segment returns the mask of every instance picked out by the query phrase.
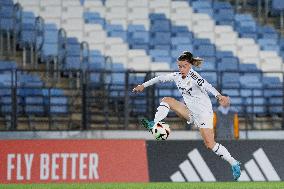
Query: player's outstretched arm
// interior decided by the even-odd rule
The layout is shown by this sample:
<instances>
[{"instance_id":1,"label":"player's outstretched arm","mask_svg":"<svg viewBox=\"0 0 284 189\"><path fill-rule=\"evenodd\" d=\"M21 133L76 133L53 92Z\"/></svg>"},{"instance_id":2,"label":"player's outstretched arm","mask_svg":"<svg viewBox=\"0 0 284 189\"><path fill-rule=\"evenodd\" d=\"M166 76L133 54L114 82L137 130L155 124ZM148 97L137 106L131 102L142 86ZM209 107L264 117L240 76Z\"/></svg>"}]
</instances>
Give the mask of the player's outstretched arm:
<instances>
[{"instance_id":1,"label":"player's outstretched arm","mask_svg":"<svg viewBox=\"0 0 284 189\"><path fill-rule=\"evenodd\" d=\"M161 82L173 81L174 78L173 77L174 73L170 73L172 74L161 75L151 79L149 81L142 83L144 84L138 85L131 91L134 92L142 92L145 88L155 84Z\"/></svg>"},{"instance_id":2,"label":"player's outstretched arm","mask_svg":"<svg viewBox=\"0 0 284 189\"><path fill-rule=\"evenodd\" d=\"M141 92L145 89L144 85L138 85L134 88L133 88L132 92L138 93L136 92Z\"/></svg>"}]
</instances>

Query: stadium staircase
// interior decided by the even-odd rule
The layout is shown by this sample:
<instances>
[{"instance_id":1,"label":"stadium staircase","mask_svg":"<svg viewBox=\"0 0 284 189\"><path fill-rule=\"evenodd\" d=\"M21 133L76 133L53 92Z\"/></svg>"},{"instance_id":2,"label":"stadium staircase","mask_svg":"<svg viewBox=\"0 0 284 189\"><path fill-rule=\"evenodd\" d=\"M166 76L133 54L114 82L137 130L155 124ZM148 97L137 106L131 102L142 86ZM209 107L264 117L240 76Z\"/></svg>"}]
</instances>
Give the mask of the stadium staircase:
<instances>
[{"instance_id":1,"label":"stadium staircase","mask_svg":"<svg viewBox=\"0 0 284 189\"><path fill-rule=\"evenodd\" d=\"M78 69L78 66L73 66L81 59L80 55L81 49L84 43L79 43L76 38L67 38L63 29L59 30L53 25L44 24L44 20L40 17L36 17L30 12L22 11L21 5L6 1L1 1L1 11L2 17L1 34L7 31L9 37L5 34L1 35L1 46L1 71L11 71L10 68L21 70L23 69L26 76L31 79L24 83L26 85L31 85L36 77L38 87L29 97L24 96L24 102L17 103L17 128L11 128L12 97L11 93L7 94L2 93L1 100L5 105L1 104L1 130L9 130L13 129L22 130L64 130L81 129L83 112L82 101L83 101L81 76L76 72L59 70L57 61L60 59L68 63L63 66L72 69ZM118 112L118 105L116 101L115 109L113 102L108 102L106 96L106 90L100 87L96 89L96 93L90 93L89 104L87 112L90 116L90 120L94 115L95 117L88 129L96 129L100 128L105 129L112 128L117 128L117 124L121 121L121 117L113 114ZM54 56L58 53L58 49L57 45L66 46L65 52L62 52L62 56L67 54L67 57L62 57L58 58ZM43 106L44 98L49 98L55 104ZM2 91L8 92L13 85L10 81L7 89ZM2 23L7 20L11 23L9 28ZM18 19L17 21L15 17L17 11L21 12ZM60 39L66 41L64 45L59 43ZM52 97L48 94L43 95L43 93L54 93ZM20 31L15 31L16 26L20 27ZM24 88L24 93L31 89ZM17 101L23 96L16 96ZM1 82L1 84L5 82L5 77ZM48 87L50 90L45 91Z\"/></svg>"},{"instance_id":2,"label":"stadium staircase","mask_svg":"<svg viewBox=\"0 0 284 189\"><path fill-rule=\"evenodd\" d=\"M32 13L22 12L21 6L10 1L0 1L1 15L1 57L0 55L1 75L0 83L1 85L1 123L0 121L1 130L36 130L69 129L75 126L76 121L73 121L74 113L68 115L67 106L67 95L70 91L63 90L69 81L63 78L58 82L52 81L46 72L47 68L47 64L37 64L38 58L38 50L42 44L42 24L43 20L39 17L35 17ZM15 110L17 113L16 123L13 123L12 111ZM68 100L71 105L76 106L76 100L72 99L73 95ZM18 102L13 104L13 100ZM16 87L15 94L13 92ZM75 90L70 93L75 93ZM15 105L18 108L14 109ZM14 128L15 124L17 128Z\"/></svg>"}]
</instances>

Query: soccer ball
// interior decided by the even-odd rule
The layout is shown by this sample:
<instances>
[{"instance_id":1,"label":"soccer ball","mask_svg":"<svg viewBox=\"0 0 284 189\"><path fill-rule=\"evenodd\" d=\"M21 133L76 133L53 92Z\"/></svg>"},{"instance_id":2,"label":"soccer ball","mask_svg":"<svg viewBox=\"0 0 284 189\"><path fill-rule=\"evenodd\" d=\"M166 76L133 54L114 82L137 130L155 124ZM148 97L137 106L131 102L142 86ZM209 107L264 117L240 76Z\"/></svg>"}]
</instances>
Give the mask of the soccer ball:
<instances>
[{"instance_id":1,"label":"soccer ball","mask_svg":"<svg viewBox=\"0 0 284 189\"><path fill-rule=\"evenodd\" d=\"M153 135L156 140L166 140L168 137L170 133L170 129L169 125L163 122L159 122L155 124L151 130L151 131Z\"/></svg>"}]
</instances>

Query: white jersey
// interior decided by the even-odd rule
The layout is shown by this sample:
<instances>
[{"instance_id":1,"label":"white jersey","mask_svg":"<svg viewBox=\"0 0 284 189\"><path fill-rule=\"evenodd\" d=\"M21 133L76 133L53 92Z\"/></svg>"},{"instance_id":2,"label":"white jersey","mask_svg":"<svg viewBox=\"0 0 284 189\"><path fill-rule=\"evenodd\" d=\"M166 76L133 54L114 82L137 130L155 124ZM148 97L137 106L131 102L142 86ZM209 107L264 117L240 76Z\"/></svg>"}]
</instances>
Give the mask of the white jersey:
<instances>
[{"instance_id":1,"label":"white jersey","mask_svg":"<svg viewBox=\"0 0 284 189\"><path fill-rule=\"evenodd\" d=\"M174 81L178 89L182 95L185 103L190 111L193 115L195 117L200 117L202 113L204 115L213 116L212 104L209 97L207 93L208 92L212 93L215 97L220 94L215 88L204 79L195 71L191 69L186 77L186 78L183 79L181 73L177 72L172 73L164 75L158 76L142 84L145 88L156 83L161 82L167 82Z\"/></svg>"}]
</instances>

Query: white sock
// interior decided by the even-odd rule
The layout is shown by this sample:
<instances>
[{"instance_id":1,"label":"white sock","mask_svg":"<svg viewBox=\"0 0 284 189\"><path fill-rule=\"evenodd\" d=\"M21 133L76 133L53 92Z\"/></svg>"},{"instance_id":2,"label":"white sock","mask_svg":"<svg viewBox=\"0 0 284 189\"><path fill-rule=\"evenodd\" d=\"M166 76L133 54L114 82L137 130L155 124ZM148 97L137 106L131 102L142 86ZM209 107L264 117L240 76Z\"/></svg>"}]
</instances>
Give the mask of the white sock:
<instances>
[{"instance_id":1,"label":"white sock","mask_svg":"<svg viewBox=\"0 0 284 189\"><path fill-rule=\"evenodd\" d=\"M170 109L169 104L165 102L161 102L158 108L157 107L157 111L155 115L154 122L156 123L162 120L167 117L168 113Z\"/></svg>"},{"instance_id":2,"label":"white sock","mask_svg":"<svg viewBox=\"0 0 284 189\"><path fill-rule=\"evenodd\" d=\"M222 145L218 143L216 143L212 150L215 153L223 159L230 163L232 165L236 164L237 161L232 157L226 148Z\"/></svg>"}]
</instances>

